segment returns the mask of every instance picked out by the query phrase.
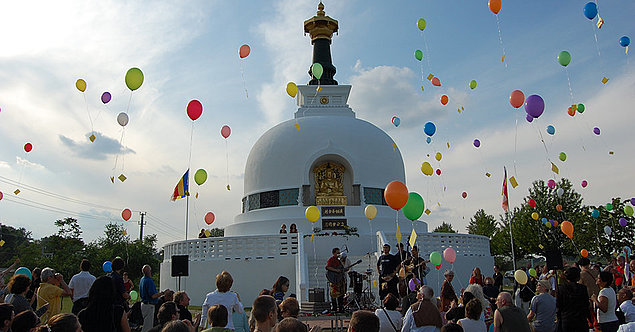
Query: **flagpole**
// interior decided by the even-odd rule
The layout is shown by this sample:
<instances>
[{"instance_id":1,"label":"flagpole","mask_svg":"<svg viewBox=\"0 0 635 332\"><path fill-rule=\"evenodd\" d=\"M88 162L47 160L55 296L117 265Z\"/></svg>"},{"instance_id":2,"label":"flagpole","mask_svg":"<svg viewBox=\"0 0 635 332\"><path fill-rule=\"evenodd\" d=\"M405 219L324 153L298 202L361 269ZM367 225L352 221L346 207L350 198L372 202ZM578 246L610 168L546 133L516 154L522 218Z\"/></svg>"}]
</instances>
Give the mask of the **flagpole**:
<instances>
[{"instance_id":1,"label":"flagpole","mask_svg":"<svg viewBox=\"0 0 635 332\"><path fill-rule=\"evenodd\" d=\"M516 270L516 266L515 257L513 240L513 236L511 224L511 219L509 219L509 228L511 243L511 250L512 254L513 268L515 272ZM506 212L507 217L509 218L509 214L510 213Z\"/></svg>"},{"instance_id":2,"label":"flagpole","mask_svg":"<svg viewBox=\"0 0 635 332\"><path fill-rule=\"evenodd\" d=\"M188 231L189 213L189 193L187 193L186 200L186 214L185 231L185 240L189 239L188 238Z\"/></svg>"},{"instance_id":3,"label":"flagpole","mask_svg":"<svg viewBox=\"0 0 635 332\"><path fill-rule=\"evenodd\" d=\"M509 221L509 229L511 245L512 259L513 267L514 271L516 270L515 253L514 251L513 238L512 226L511 225L512 221L509 216L509 198L507 184L507 176L506 167L504 167L504 173L503 190L502 195L503 193L503 202L502 206L506 217Z\"/></svg>"}]
</instances>

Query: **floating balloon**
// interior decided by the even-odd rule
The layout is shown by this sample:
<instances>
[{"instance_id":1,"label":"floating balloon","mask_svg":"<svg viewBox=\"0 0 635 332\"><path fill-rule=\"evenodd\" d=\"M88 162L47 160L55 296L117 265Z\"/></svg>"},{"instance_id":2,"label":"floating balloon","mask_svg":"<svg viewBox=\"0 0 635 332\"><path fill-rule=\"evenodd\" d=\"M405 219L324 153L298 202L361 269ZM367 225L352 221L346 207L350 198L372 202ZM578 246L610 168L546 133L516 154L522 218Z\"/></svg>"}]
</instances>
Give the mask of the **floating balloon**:
<instances>
[{"instance_id":1,"label":"floating balloon","mask_svg":"<svg viewBox=\"0 0 635 332\"><path fill-rule=\"evenodd\" d=\"M305 215L306 219L312 223L313 223L317 222L320 217L320 213L319 209L315 206L308 206L305 211Z\"/></svg>"},{"instance_id":2,"label":"floating balloon","mask_svg":"<svg viewBox=\"0 0 635 332\"><path fill-rule=\"evenodd\" d=\"M515 108L519 108L523 105L525 101L525 97L522 91L518 90L514 90L510 95L509 100L510 104Z\"/></svg>"},{"instance_id":3,"label":"floating balloon","mask_svg":"<svg viewBox=\"0 0 635 332\"><path fill-rule=\"evenodd\" d=\"M563 221L560 226L561 227L561 231L568 237L572 240L574 228L572 223L568 221Z\"/></svg>"},{"instance_id":4,"label":"floating balloon","mask_svg":"<svg viewBox=\"0 0 635 332\"><path fill-rule=\"evenodd\" d=\"M624 36L619 39L619 43L622 47L626 47L629 46L630 42L630 38L626 36Z\"/></svg>"},{"instance_id":5,"label":"floating balloon","mask_svg":"<svg viewBox=\"0 0 635 332\"><path fill-rule=\"evenodd\" d=\"M557 204L556 206L556 210L559 212L561 212L563 208L561 204Z\"/></svg>"},{"instance_id":6,"label":"floating balloon","mask_svg":"<svg viewBox=\"0 0 635 332\"><path fill-rule=\"evenodd\" d=\"M619 224L623 227L625 227L626 226L628 222L627 219L624 218L620 218L619 220Z\"/></svg>"},{"instance_id":7,"label":"floating balloon","mask_svg":"<svg viewBox=\"0 0 635 332\"><path fill-rule=\"evenodd\" d=\"M438 161L441 161L442 157L442 154L439 152L438 151L435 155L435 159Z\"/></svg>"},{"instance_id":8,"label":"floating balloon","mask_svg":"<svg viewBox=\"0 0 635 332\"><path fill-rule=\"evenodd\" d=\"M405 205L403 206L402 211L405 217L410 220L413 221L417 220L423 213L424 209L424 200L417 192L412 192L408 194L408 199Z\"/></svg>"},{"instance_id":9,"label":"floating balloon","mask_svg":"<svg viewBox=\"0 0 635 332\"><path fill-rule=\"evenodd\" d=\"M3 196L3 194L0 190L0 200L2 200Z\"/></svg>"},{"instance_id":10,"label":"floating balloon","mask_svg":"<svg viewBox=\"0 0 635 332\"><path fill-rule=\"evenodd\" d=\"M572 108L574 107L569 107L567 112L570 116L574 117L572 116L575 116L576 112L575 114L575 109Z\"/></svg>"},{"instance_id":11,"label":"floating balloon","mask_svg":"<svg viewBox=\"0 0 635 332\"><path fill-rule=\"evenodd\" d=\"M581 183L581 185L583 188L587 188L586 187L588 184L589 183L585 180L584 179Z\"/></svg>"},{"instance_id":12,"label":"floating balloon","mask_svg":"<svg viewBox=\"0 0 635 332\"><path fill-rule=\"evenodd\" d=\"M516 272L515 270L514 277L515 279L519 284L524 285L527 283L528 279L528 277L524 270L518 270Z\"/></svg>"},{"instance_id":13,"label":"floating balloon","mask_svg":"<svg viewBox=\"0 0 635 332\"><path fill-rule=\"evenodd\" d=\"M535 278L536 276L537 278L537 272L534 268L530 268L528 271L529 275Z\"/></svg>"},{"instance_id":14,"label":"floating balloon","mask_svg":"<svg viewBox=\"0 0 635 332\"><path fill-rule=\"evenodd\" d=\"M442 105L446 105L448 103L449 99L447 95L442 95L440 100Z\"/></svg>"},{"instance_id":15,"label":"floating balloon","mask_svg":"<svg viewBox=\"0 0 635 332\"><path fill-rule=\"evenodd\" d=\"M194 177L195 181L198 185L201 185L206 182L207 178L207 172L203 169L198 169L195 173Z\"/></svg>"},{"instance_id":16,"label":"floating balloon","mask_svg":"<svg viewBox=\"0 0 635 332\"><path fill-rule=\"evenodd\" d=\"M595 209L593 210L592 211L592 217L597 219L598 217L599 219L600 214L599 210Z\"/></svg>"},{"instance_id":17,"label":"floating balloon","mask_svg":"<svg viewBox=\"0 0 635 332\"><path fill-rule=\"evenodd\" d=\"M630 201L631 205L634 205L635 207L635 198L631 198Z\"/></svg>"},{"instance_id":18,"label":"floating balloon","mask_svg":"<svg viewBox=\"0 0 635 332\"><path fill-rule=\"evenodd\" d=\"M441 169L437 169L436 172L437 175L441 175Z\"/></svg>"},{"instance_id":19,"label":"floating balloon","mask_svg":"<svg viewBox=\"0 0 635 332\"><path fill-rule=\"evenodd\" d=\"M319 63L314 63L311 68L311 71L314 77L319 80L321 77L323 73L323 68L321 64Z\"/></svg>"},{"instance_id":20,"label":"floating balloon","mask_svg":"<svg viewBox=\"0 0 635 332\"><path fill-rule=\"evenodd\" d=\"M581 256L586 258L587 256L588 258L588 254L589 254L587 250L586 249L582 249L580 252L580 254Z\"/></svg>"},{"instance_id":21,"label":"floating balloon","mask_svg":"<svg viewBox=\"0 0 635 332\"><path fill-rule=\"evenodd\" d=\"M240 58L244 58L248 56L250 53L250 48L246 43L239 48L239 56Z\"/></svg>"},{"instance_id":22,"label":"floating balloon","mask_svg":"<svg viewBox=\"0 0 635 332\"><path fill-rule=\"evenodd\" d=\"M443 252L443 258L448 262L452 264L455 262L456 258L456 252L453 248L449 247L450 248L446 248Z\"/></svg>"},{"instance_id":23,"label":"floating balloon","mask_svg":"<svg viewBox=\"0 0 635 332\"><path fill-rule=\"evenodd\" d=\"M559 159L564 162L565 160L566 162L567 156L565 152L564 152L560 152L559 155Z\"/></svg>"},{"instance_id":24,"label":"floating balloon","mask_svg":"<svg viewBox=\"0 0 635 332\"><path fill-rule=\"evenodd\" d=\"M551 228L553 225L553 223L549 221L546 223L545 222L545 226L548 228Z\"/></svg>"},{"instance_id":25,"label":"floating balloon","mask_svg":"<svg viewBox=\"0 0 635 332\"><path fill-rule=\"evenodd\" d=\"M131 210L130 210L126 208L126 209L123 210L121 215L124 220L127 221L131 218L132 214Z\"/></svg>"},{"instance_id":26,"label":"floating balloon","mask_svg":"<svg viewBox=\"0 0 635 332\"><path fill-rule=\"evenodd\" d=\"M434 77L433 79L432 77L431 83L435 86L441 86L440 79L436 77Z\"/></svg>"},{"instance_id":27,"label":"floating balloon","mask_svg":"<svg viewBox=\"0 0 635 332\"><path fill-rule=\"evenodd\" d=\"M610 227L609 226L605 226L604 229L605 234L609 236L611 235L612 231Z\"/></svg>"},{"instance_id":28,"label":"floating balloon","mask_svg":"<svg viewBox=\"0 0 635 332\"><path fill-rule=\"evenodd\" d=\"M130 295L130 299L134 302L135 301L137 301L138 297L138 292L134 290L132 290L129 295Z\"/></svg>"},{"instance_id":29,"label":"floating balloon","mask_svg":"<svg viewBox=\"0 0 635 332\"><path fill-rule=\"evenodd\" d=\"M442 258L440 253L436 251L434 251L430 253L429 258L431 263L436 266L439 265L441 265L442 261Z\"/></svg>"},{"instance_id":30,"label":"floating balloon","mask_svg":"<svg viewBox=\"0 0 635 332\"><path fill-rule=\"evenodd\" d=\"M533 199L529 199L528 201L528 205L533 208L534 207L536 206L536 201Z\"/></svg>"},{"instance_id":31,"label":"floating balloon","mask_svg":"<svg viewBox=\"0 0 635 332\"><path fill-rule=\"evenodd\" d=\"M369 221L375 218L377 214L377 208L373 205L367 205L364 211L365 213L366 218L370 219L369 220Z\"/></svg>"},{"instance_id":32,"label":"floating balloon","mask_svg":"<svg viewBox=\"0 0 635 332\"><path fill-rule=\"evenodd\" d=\"M556 183L555 180L551 179L547 182L547 184L549 188L554 189L556 187Z\"/></svg>"},{"instance_id":33,"label":"floating balloon","mask_svg":"<svg viewBox=\"0 0 635 332\"><path fill-rule=\"evenodd\" d=\"M103 263L102 268L104 272L108 273L112 272L112 263L109 261L107 261Z\"/></svg>"},{"instance_id":34,"label":"floating balloon","mask_svg":"<svg viewBox=\"0 0 635 332\"><path fill-rule=\"evenodd\" d=\"M436 131L436 127L434 123L430 122L427 122L424 127L424 133L429 136L433 136L434 135Z\"/></svg>"},{"instance_id":35,"label":"floating balloon","mask_svg":"<svg viewBox=\"0 0 635 332\"><path fill-rule=\"evenodd\" d=\"M392 119L392 122L395 127L398 127L400 124L400 119L398 117L394 116Z\"/></svg>"},{"instance_id":36,"label":"floating balloon","mask_svg":"<svg viewBox=\"0 0 635 332\"><path fill-rule=\"evenodd\" d=\"M426 143L430 144L431 142L431 137L427 137L426 139Z\"/></svg>"},{"instance_id":37,"label":"floating balloon","mask_svg":"<svg viewBox=\"0 0 635 332\"><path fill-rule=\"evenodd\" d=\"M462 198L466 199L468 195L467 192L463 191L465 192L462 192L461 197L462 195Z\"/></svg>"},{"instance_id":38,"label":"floating balloon","mask_svg":"<svg viewBox=\"0 0 635 332\"><path fill-rule=\"evenodd\" d=\"M295 98L297 94L298 89L296 84L293 82L289 82L288 84L287 82L286 91L287 93L290 97Z\"/></svg>"},{"instance_id":39,"label":"floating balloon","mask_svg":"<svg viewBox=\"0 0 635 332\"><path fill-rule=\"evenodd\" d=\"M24 151L28 153L28 152L32 151L33 145L30 143L26 143L24 146Z\"/></svg>"},{"instance_id":40,"label":"floating balloon","mask_svg":"<svg viewBox=\"0 0 635 332\"><path fill-rule=\"evenodd\" d=\"M142 84L144 80L144 76L142 72L139 68L132 68L127 71L127 72L125 76L125 82L127 87L132 91L137 90Z\"/></svg>"},{"instance_id":41,"label":"floating balloon","mask_svg":"<svg viewBox=\"0 0 635 332\"><path fill-rule=\"evenodd\" d=\"M205 221L207 225L211 225L215 220L215 216L213 212L207 212L204 218L204 222Z\"/></svg>"},{"instance_id":42,"label":"floating balloon","mask_svg":"<svg viewBox=\"0 0 635 332\"><path fill-rule=\"evenodd\" d=\"M581 103L579 104L578 104L576 108L579 113L583 113L585 110L585 105Z\"/></svg>"},{"instance_id":43,"label":"floating balloon","mask_svg":"<svg viewBox=\"0 0 635 332\"><path fill-rule=\"evenodd\" d=\"M473 142L474 147L479 148L481 144L481 143L479 139L475 139Z\"/></svg>"},{"instance_id":44,"label":"floating balloon","mask_svg":"<svg viewBox=\"0 0 635 332\"><path fill-rule=\"evenodd\" d=\"M76 87L79 91L83 92L85 91L87 86L86 82L82 79L78 79L76 82Z\"/></svg>"},{"instance_id":45,"label":"floating balloon","mask_svg":"<svg viewBox=\"0 0 635 332\"><path fill-rule=\"evenodd\" d=\"M557 59L559 64L565 67L571 62L571 56L569 52L567 51L562 51L558 54Z\"/></svg>"},{"instance_id":46,"label":"floating balloon","mask_svg":"<svg viewBox=\"0 0 635 332\"><path fill-rule=\"evenodd\" d=\"M530 115L534 118L538 118L543 113L544 109L545 106L544 101L539 95L530 95L525 101L525 109L526 113Z\"/></svg>"},{"instance_id":47,"label":"floating balloon","mask_svg":"<svg viewBox=\"0 0 635 332\"><path fill-rule=\"evenodd\" d=\"M594 127L593 131L595 135L600 135L601 131L600 132L600 128L596 127Z\"/></svg>"},{"instance_id":48,"label":"floating balloon","mask_svg":"<svg viewBox=\"0 0 635 332\"><path fill-rule=\"evenodd\" d=\"M405 206L409 198L409 194L406 185L399 181L391 181L385 188L384 193L384 197L386 202L389 206L395 210L398 210Z\"/></svg>"},{"instance_id":49,"label":"floating balloon","mask_svg":"<svg viewBox=\"0 0 635 332\"><path fill-rule=\"evenodd\" d=\"M221 129L221 133L222 137L226 139L230 136L231 132L231 130L229 126L228 125L224 125Z\"/></svg>"},{"instance_id":50,"label":"floating balloon","mask_svg":"<svg viewBox=\"0 0 635 332\"><path fill-rule=\"evenodd\" d=\"M606 206L605 205L607 211L611 211L613 210L613 206L612 203L607 203Z\"/></svg>"},{"instance_id":51,"label":"floating balloon","mask_svg":"<svg viewBox=\"0 0 635 332\"><path fill-rule=\"evenodd\" d=\"M532 219L537 220L539 219L539 214L537 212L533 212L531 215Z\"/></svg>"},{"instance_id":52,"label":"floating balloon","mask_svg":"<svg viewBox=\"0 0 635 332\"><path fill-rule=\"evenodd\" d=\"M424 162L423 164L422 162L421 170L423 174L429 176L433 175L434 170L433 169L429 162Z\"/></svg>"},{"instance_id":53,"label":"floating balloon","mask_svg":"<svg viewBox=\"0 0 635 332\"><path fill-rule=\"evenodd\" d=\"M551 220L551 222L552 226L557 227L558 225L558 221L554 220Z\"/></svg>"},{"instance_id":54,"label":"floating balloon","mask_svg":"<svg viewBox=\"0 0 635 332\"><path fill-rule=\"evenodd\" d=\"M21 267L17 269L16 269L14 273L14 275L22 275L26 276L30 279L32 279L32 274L30 270L26 267Z\"/></svg>"},{"instance_id":55,"label":"floating balloon","mask_svg":"<svg viewBox=\"0 0 635 332\"><path fill-rule=\"evenodd\" d=\"M534 118L530 115L528 113L526 116L526 121L530 123L532 122Z\"/></svg>"},{"instance_id":56,"label":"floating balloon","mask_svg":"<svg viewBox=\"0 0 635 332\"><path fill-rule=\"evenodd\" d=\"M624 208L624 212L627 216L632 217L634 213L634 211L633 207L629 205L625 205Z\"/></svg>"},{"instance_id":57,"label":"floating balloon","mask_svg":"<svg viewBox=\"0 0 635 332\"><path fill-rule=\"evenodd\" d=\"M111 94L108 92L104 92L101 97L101 100L103 104L107 104L111 99Z\"/></svg>"},{"instance_id":58,"label":"floating balloon","mask_svg":"<svg viewBox=\"0 0 635 332\"><path fill-rule=\"evenodd\" d=\"M598 12L597 9L597 5L593 2L588 2L584 7L583 11L585 16L586 17L590 20L591 20L596 17Z\"/></svg>"},{"instance_id":59,"label":"floating balloon","mask_svg":"<svg viewBox=\"0 0 635 332\"><path fill-rule=\"evenodd\" d=\"M548 134L553 135L555 134L555 127L552 125L548 125L546 130Z\"/></svg>"},{"instance_id":60,"label":"floating balloon","mask_svg":"<svg viewBox=\"0 0 635 332\"><path fill-rule=\"evenodd\" d=\"M196 120L201 116L203 109L203 107L201 103L197 100L191 100L188 104L186 110L187 110L187 114L192 121Z\"/></svg>"},{"instance_id":61,"label":"floating balloon","mask_svg":"<svg viewBox=\"0 0 635 332\"><path fill-rule=\"evenodd\" d=\"M544 225L545 224L549 221L545 218L542 218L541 221Z\"/></svg>"},{"instance_id":62,"label":"floating balloon","mask_svg":"<svg viewBox=\"0 0 635 332\"><path fill-rule=\"evenodd\" d=\"M421 284L420 280L415 277L415 278L410 279L408 286L411 292L414 292L416 288L416 286Z\"/></svg>"},{"instance_id":63,"label":"floating balloon","mask_svg":"<svg viewBox=\"0 0 635 332\"><path fill-rule=\"evenodd\" d=\"M414 54L415 54L415 58L420 61L422 60L423 56L423 52L420 50L416 50Z\"/></svg>"},{"instance_id":64,"label":"floating balloon","mask_svg":"<svg viewBox=\"0 0 635 332\"><path fill-rule=\"evenodd\" d=\"M425 20L426 19L420 18L417 22L417 27L422 31L426 28L427 24Z\"/></svg>"},{"instance_id":65,"label":"floating balloon","mask_svg":"<svg viewBox=\"0 0 635 332\"><path fill-rule=\"evenodd\" d=\"M120 112L117 117L117 121L120 126L124 127L128 124L129 120L129 118L127 114L123 112Z\"/></svg>"},{"instance_id":66,"label":"floating balloon","mask_svg":"<svg viewBox=\"0 0 635 332\"><path fill-rule=\"evenodd\" d=\"M469 85L471 89L475 89L477 87L477 83L476 80L471 80L469 84Z\"/></svg>"},{"instance_id":67,"label":"floating balloon","mask_svg":"<svg viewBox=\"0 0 635 332\"><path fill-rule=\"evenodd\" d=\"M495 14L497 14L500 12L502 5L502 1L500 0L489 0L488 5L489 9Z\"/></svg>"}]
</instances>

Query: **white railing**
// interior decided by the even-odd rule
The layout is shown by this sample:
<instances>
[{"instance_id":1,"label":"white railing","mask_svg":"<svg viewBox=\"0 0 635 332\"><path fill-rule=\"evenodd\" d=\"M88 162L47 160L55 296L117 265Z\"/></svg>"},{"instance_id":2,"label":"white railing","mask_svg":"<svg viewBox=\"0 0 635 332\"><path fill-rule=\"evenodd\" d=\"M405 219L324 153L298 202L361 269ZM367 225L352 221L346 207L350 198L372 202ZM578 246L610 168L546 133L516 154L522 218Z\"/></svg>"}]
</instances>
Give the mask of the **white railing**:
<instances>
[{"instance_id":1,"label":"white railing","mask_svg":"<svg viewBox=\"0 0 635 332\"><path fill-rule=\"evenodd\" d=\"M172 255L188 255L190 261L234 260L265 259L274 259L280 256L295 255L298 253L299 243L298 239L301 238L297 233L290 234L251 236L215 237L202 239L197 239L187 240L169 243L164 246L164 261L170 261Z\"/></svg>"},{"instance_id":2,"label":"white railing","mask_svg":"<svg viewBox=\"0 0 635 332\"><path fill-rule=\"evenodd\" d=\"M466 256L490 256L490 246L488 237L478 235L454 233L437 233L433 232L418 235L416 243L419 248L419 252L424 256L433 251L441 252L445 249L451 247L456 251L457 255ZM396 233L384 234L381 240L385 241L386 238L391 239L396 239ZM378 250L381 250L380 243L380 232L378 232ZM402 237L402 241L406 242L407 238L404 240Z\"/></svg>"},{"instance_id":3,"label":"white railing","mask_svg":"<svg viewBox=\"0 0 635 332\"><path fill-rule=\"evenodd\" d=\"M296 287L297 295L301 302L305 301L304 302L308 301L309 278L308 269L308 259L304 251L304 241L298 241L298 245L297 252L300 253L296 255ZM298 239L303 239L302 233L298 233Z\"/></svg>"}]
</instances>

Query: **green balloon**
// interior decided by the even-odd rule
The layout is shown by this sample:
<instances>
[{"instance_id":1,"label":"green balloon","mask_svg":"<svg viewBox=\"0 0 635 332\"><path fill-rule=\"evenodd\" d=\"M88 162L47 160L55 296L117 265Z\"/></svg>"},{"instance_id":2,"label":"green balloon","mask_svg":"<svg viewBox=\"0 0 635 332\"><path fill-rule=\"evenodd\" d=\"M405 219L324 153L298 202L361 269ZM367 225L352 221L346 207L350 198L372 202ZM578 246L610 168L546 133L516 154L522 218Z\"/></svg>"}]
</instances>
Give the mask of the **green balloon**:
<instances>
[{"instance_id":1,"label":"green balloon","mask_svg":"<svg viewBox=\"0 0 635 332\"><path fill-rule=\"evenodd\" d=\"M559 64L566 67L571 61L571 56L569 52L565 51L561 51L557 57Z\"/></svg>"},{"instance_id":2,"label":"green balloon","mask_svg":"<svg viewBox=\"0 0 635 332\"><path fill-rule=\"evenodd\" d=\"M132 91L133 91L139 88L142 84L144 80L144 76L142 72L139 68L132 68L127 71L127 72L125 76L125 82L128 88Z\"/></svg>"},{"instance_id":3,"label":"green balloon","mask_svg":"<svg viewBox=\"0 0 635 332\"><path fill-rule=\"evenodd\" d=\"M422 18L421 18L420 19L419 18L417 22L417 26L422 32L425 29L427 25L426 21Z\"/></svg>"},{"instance_id":4,"label":"green balloon","mask_svg":"<svg viewBox=\"0 0 635 332\"><path fill-rule=\"evenodd\" d=\"M138 298L138 292L134 290L132 290L129 295L130 295L130 297L132 301L136 301Z\"/></svg>"},{"instance_id":5,"label":"green balloon","mask_svg":"<svg viewBox=\"0 0 635 332\"><path fill-rule=\"evenodd\" d=\"M198 185L202 185L206 180L207 178L207 174L205 170L203 169L198 169L196 172L194 177L195 181Z\"/></svg>"},{"instance_id":6,"label":"green balloon","mask_svg":"<svg viewBox=\"0 0 635 332\"><path fill-rule=\"evenodd\" d=\"M423 52L420 50L416 50L415 53L415 58L420 61L422 60L423 56Z\"/></svg>"},{"instance_id":7,"label":"green balloon","mask_svg":"<svg viewBox=\"0 0 635 332\"><path fill-rule=\"evenodd\" d=\"M608 211L612 211L613 207L612 203L607 203L606 206L606 210Z\"/></svg>"},{"instance_id":8,"label":"green balloon","mask_svg":"<svg viewBox=\"0 0 635 332\"><path fill-rule=\"evenodd\" d=\"M407 203L403 206L402 211L406 218L412 221L416 220L423 214L424 210L424 200L418 193L412 192L409 194Z\"/></svg>"},{"instance_id":9,"label":"green balloon","mask_svg":"<svg viewBox=\"0 0 635 332\"><path fill-rule=\"evenodd\" d=\"M312 66L311 71L314 77L319 80L321 77L323 73L323 68L321 64L319 63L314 63Z\"/></svg>"},{"instance_id":10,"label":"green balloon","mask_svg":"<svg viewBox=\"0 0 635 332\"><path fill-rule=\"evenodd\" d=\"M559 159L564 162L567 158L567 157L566 153L562 152L559 155Z\"/></svg>"},{"instance_id":11,"label":"green balloon","mask_svg":"<svg viewBox=\"0 0 635 332\"><path fill-rule=\"evenodd\" d=\"M477 85L477 82L475 80L471 80L469 85L471 89L475 89Z\"/></svg>"},{"instance_id":12,"label":"green balloon","mask_svg":"<svg viewBox=\"0 0 635 332\"><path fill-rule=\"evenodd\" d=\"M625 206L624 207L624 211L627 216L632 217L634 213L634 210L632 206L628 205L627 205Z\"/></svg>"},{"instance_id":13,"label":"green balloon","mask_svg":"<svg viewBox=\"0 0 635 332\"><path fill-rule=\"evenodd\" d=\"M435 266L437 266L441 264L442 260L441 254L439 252L433 251L432 253L431 251L429 258L430 258L430 262Z\"/></svg>"},{"instance_id":14,"label":"green balloon","mask_svg":"<svg viewBox=\"0 0 635 332\"><path fill-rule=\"evenodd\" d=\"M577 110L579 113L583 113L585 110L585 105L581 103L577 105Z\"/></svg>"}]
</instances>

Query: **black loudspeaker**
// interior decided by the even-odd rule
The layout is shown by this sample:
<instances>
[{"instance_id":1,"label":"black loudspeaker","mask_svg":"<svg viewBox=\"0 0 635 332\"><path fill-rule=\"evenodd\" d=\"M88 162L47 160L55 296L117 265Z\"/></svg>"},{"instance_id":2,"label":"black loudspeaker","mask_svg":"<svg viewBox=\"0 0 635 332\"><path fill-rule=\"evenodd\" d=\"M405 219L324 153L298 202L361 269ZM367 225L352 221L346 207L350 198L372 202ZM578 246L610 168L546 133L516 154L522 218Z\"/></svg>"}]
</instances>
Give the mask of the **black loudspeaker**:
<instances>
[{"instance_id":1,"label":"black loudspeaker","mask_svg":"<svg viewBox=\"0 0 635 332\"><path fill-rule=\"evenodd\" d=\"M172 263L171 270L171 276L173 277L184 276L188 276L189 274L189 256L187 255L175 255L171 256L171 258Z\"/></svg>"},{"instance_id":2,"label":"black loudspeaker","mask_svg":"<svg viewBox=\"0 0 635 332\"><path fill-rule=\"evenodd\" d=\"M563 269L563 261L561 252L558 250L548 250L545 255L546 259L546 263L548 267L550 270L554 270Z\"/></svg>"}]
</instances>

